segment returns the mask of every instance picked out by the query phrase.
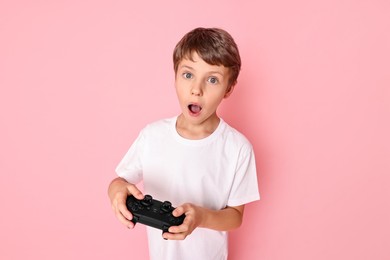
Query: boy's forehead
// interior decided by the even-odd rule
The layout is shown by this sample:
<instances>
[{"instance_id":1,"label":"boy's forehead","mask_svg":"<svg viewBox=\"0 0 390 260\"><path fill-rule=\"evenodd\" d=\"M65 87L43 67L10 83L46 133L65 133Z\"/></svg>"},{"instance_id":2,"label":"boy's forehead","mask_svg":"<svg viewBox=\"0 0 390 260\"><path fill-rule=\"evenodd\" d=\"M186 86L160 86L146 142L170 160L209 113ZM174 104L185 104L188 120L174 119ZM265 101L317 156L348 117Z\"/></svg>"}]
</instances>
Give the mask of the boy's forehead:
<instances>
[{"instance_id":1,"label":"boy's forehead","mask_svg":"<svg viewBox=\"0 0 390 260\"><path fill-rule=\"evenodd\" d=\"M216 65L208 63L199 56L197 52L193 51L195 52L189 53L190 54L184 56L183 58L179 63L179 68L182 67L190 67L194 69L196 69L192 66L197 66L208 67L212 70L217 70L222 72L229 71L227 70L229 69L222 65Z\"/></svg>"}]
</instances>

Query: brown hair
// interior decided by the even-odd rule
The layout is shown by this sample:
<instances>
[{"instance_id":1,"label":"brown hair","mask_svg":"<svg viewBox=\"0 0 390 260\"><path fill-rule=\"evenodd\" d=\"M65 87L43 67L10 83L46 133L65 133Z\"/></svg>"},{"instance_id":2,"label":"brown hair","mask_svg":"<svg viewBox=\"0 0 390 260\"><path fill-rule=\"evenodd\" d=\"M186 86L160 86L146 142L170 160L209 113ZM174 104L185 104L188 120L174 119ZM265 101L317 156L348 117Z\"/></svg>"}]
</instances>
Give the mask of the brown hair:
<instances>
[{"instance_id":1,"label":"brown hair","mask_svg":"<svg viewBox=\"0 0 390 260\"><path fill-rule=\"evenodd\" d=\"M194 51L207 63L213 65L222 65L230 69L230 76L228 84L228 89L236 84L241 66L241 61L237 45L231 35L223 29L215 28L196 28L185 35L177 44L174 50L173 55L174 70L176 74L179 63L185 58L192 58L192 54Z\"/></svg>"}]
</instances>

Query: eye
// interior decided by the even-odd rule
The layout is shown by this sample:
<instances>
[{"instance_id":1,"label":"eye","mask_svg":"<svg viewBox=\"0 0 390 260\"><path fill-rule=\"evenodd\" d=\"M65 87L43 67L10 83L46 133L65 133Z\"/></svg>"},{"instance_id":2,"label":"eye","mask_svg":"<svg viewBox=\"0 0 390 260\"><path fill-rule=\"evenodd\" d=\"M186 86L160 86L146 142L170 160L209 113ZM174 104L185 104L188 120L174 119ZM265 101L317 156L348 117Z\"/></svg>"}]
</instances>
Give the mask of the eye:
<instances>
[{"instance_id":1,"label":"eye","mask_svg":"<svg viewBox=\"0 0 390 260\"><path fill-rule=\"evenodd\" d=\"M208 77L208 82L212 84L217 84L219 82L217 78L215 77L210 77L209 79Z\"/></svg>"},{"instance_id":2,"label":"eye","mask_svg":"<svg viewBox=\"0 0 390 260\"><path fill-rule=\"evenodd\" d=\"M186 79L192 79L193 77L193 75L191 73L187 72L183 73L182 76Z\"/></svg>"}]
</instances>

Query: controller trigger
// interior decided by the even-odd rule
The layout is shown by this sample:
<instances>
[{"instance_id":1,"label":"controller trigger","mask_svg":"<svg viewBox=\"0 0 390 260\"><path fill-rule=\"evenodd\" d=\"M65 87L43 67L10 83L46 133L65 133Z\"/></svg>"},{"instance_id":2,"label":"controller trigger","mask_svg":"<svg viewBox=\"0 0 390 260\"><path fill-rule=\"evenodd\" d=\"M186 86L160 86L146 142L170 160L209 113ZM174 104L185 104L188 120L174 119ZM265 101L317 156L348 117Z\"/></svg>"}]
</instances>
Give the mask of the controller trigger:
<instances>
[{"instance_id":1,"label":"controller trigger","mask_svg":"<svg viewBox=\"0 0 390 260\"><path fill-rule=\"evenodd\" d=\"M169 232L169 226L164 225L162 229L162 233Z\"/></svg>"}]
</instances>

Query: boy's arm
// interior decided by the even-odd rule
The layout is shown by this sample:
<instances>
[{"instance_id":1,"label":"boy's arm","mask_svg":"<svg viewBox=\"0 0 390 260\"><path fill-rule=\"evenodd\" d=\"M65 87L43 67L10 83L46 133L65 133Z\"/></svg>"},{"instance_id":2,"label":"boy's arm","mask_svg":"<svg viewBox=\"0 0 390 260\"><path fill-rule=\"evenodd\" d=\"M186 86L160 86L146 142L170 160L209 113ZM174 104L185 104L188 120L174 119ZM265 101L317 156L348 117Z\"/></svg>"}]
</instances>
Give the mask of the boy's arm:
<instances>
[{"instance_id":1,"label":"boy's arm","mask_svg":"<svg viewBox=\"0 0 390 260\"><path fill-rule=\"evenodd\" d=\"M108 195L111 203L112 209L120 222L129 228L134 228L134 223L130 221L133 217L131 213L126 206L126 202L127 196L132 195L138 199L143 199L144 196L140 190L133 184L129 183L124 179L120 177L116 177L110 184L108 190Z\"/></svg>"},{"instance_id":2,"label":"boy's arm","mask_svg":"<svg viewBox=\"0 0 390 260\"><path fill-rule=\"evenodd\" d=\"M213 210L201 207L188 203L176 208L173 213L175 216L179 216L184 213L186 217L182 225L170 227L169 232L164 233L163 236L165 239L178 240L183 240L186 236L190 235L195 228L199 227L211 229L219 231L229 231L237 228L241 225L244 211L245 205L238 206L232 207L228 206L221 210Z\"/></svg>"}]
</instances>

